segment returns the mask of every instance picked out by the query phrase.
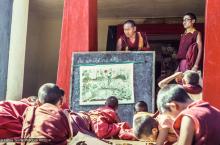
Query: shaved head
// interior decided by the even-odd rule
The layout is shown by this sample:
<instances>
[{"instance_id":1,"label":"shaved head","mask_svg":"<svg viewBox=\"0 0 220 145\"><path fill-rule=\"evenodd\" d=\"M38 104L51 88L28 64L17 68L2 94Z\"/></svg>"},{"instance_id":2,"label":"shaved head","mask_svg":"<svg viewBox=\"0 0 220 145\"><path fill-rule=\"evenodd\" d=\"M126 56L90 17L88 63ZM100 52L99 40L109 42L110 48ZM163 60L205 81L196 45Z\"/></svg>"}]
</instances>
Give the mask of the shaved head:
<instances>
[{"instance_id":1,"label":"shaved head","mask_svg":"<svg viewBox=\"0 0 220 145\"><path fill-rule=\"evenodd\" d=\"M134 111L137 113L138 112L148 112L148 106L146 102L142 101L138 101L135 105Z\"/></svg>"},{"instance_id":2,"label":"shaved head","mask_svg":"<svg viewBox=\"0 0 220 145\"><path fill-rule=\"evenodd\" d=\"M111 96L106 99L106 104L105 102L106 106L107 106L115 110L118 108L118 100L115 96Z\"/></svg>"},{"instance_id":3,"label":"shaved head","mask_svg":"<svg viewBox=\"0 0 220 145\"><path fill-rule=\"evenodd\" d=\"M64 97L64 91L61 89L56 85L52 83L47 83L43 85L42 85L39 90L38 93L38 97L41 104L48 103L53 104L55 105L62 97L63 95Z\"/></svg>"}]
</instances>

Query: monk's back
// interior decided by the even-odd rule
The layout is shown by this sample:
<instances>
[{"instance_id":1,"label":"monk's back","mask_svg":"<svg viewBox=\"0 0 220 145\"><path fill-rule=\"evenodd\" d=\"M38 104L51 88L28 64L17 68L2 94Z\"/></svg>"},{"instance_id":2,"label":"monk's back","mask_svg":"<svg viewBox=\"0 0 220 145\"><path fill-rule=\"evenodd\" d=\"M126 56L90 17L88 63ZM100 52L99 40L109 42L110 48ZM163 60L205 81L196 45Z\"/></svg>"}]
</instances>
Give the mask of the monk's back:
<instances>
[{"instance_id":1,"label":"monk's back","mask_svg":"<svg viewBox=\"0 0 220 145\"><path fill-rule=\"evenodd\" d=\"M197 145L219 145L220 143L220 136L219 138L220 132L220 124L219 126L220 118L220 111L217 109L209 105L209 103L199 100L200 101L196 101L189 106L186 110L184 110L182 114L189 116L194 120L196 132L194 138L194 144ZM175 122L174 127L175 129L176 124Z\"/></svg>"},{"instance_id":2,"label":"monk's back","mask_svg":"<svg viewBox=\"0 0 220 145\"><path fill-rule=\"evenodd\" d=\"M20 101L0 101L0 138L20 138L22 126L23 117L22 116L25 110L29 105L30 104Z\"/></svg>"},{"instance_id":3,"label":"monk's back","mask_svg":"<svg viewBox=\"0 0 220 145\"><path fill-rule=\"evenodd\" d=\"M67 144L67 139L68 139L70 135L70 131L68 122L67 118L63 112L62 110L51 104L46 103L41 106L37 108L36 107L35 113L34 113L31 115L29 115L33 117L27 117L27 120L26 118L25 123L31 122L31 119L33 119L32 126L34 127L32 128L28 138L36 138L47 139L44 141L50 141L50 143L58 145L63 145ZM27 138L27 136L24 136L24 138Z\"/></svg>"},{"instance_id":4,"label":"monk's back","mask_svg":"<svg viewBox=\"0 0 220 145\"><path fill-rule=\"evenodd\" d=\"M210 145L219 145L220 143L220 136L219 138L220 132L220 124L219 126L220 118L220 111L216 109L208 104L205 103L200 105L196 108L195 109L195 114L198 116L201 128L201 136L199 132L197 137L197 134L196 136L196 140L203 140L199 138L206 138L206 140L205 144ZM203 144L202 141L201 144ZM199 142L198 144L200 144Z\"/></svg>"},{"instance_id":5,"label":"monk's back","mask_svg":"<svg viewBox=\"0 0 220 145\"><path fill-rule=\"evenodd\" d=\"M10 115L9 116L16 118L22 116L25 110L29 105L30 107L30 105L21 101L0 101L0 115L6 116Z\"/></svg>"}]
</instances>

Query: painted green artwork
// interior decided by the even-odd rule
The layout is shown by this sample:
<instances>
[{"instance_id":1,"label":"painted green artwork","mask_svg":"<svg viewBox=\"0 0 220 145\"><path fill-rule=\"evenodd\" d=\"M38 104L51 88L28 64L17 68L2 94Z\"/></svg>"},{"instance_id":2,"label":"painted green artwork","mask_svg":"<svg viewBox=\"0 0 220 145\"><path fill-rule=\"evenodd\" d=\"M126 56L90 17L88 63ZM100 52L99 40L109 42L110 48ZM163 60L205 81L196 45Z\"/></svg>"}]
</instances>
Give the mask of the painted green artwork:
<instances>
[{"instance_id":1,"label":"painted green artwork","mask_svg":"<svg viewBox=\"0 0 220 145\"><path fill-rule=\"evenodd\" d=\"M85 66L80 66L80 105L91 105L104 104L107 97L111 96L115 96L119 99L119 104L127 104L134 103L134 98L133 77L133 63L129 63L125 64L107 64L103 65Z\"/></svg>"}]
</instances>

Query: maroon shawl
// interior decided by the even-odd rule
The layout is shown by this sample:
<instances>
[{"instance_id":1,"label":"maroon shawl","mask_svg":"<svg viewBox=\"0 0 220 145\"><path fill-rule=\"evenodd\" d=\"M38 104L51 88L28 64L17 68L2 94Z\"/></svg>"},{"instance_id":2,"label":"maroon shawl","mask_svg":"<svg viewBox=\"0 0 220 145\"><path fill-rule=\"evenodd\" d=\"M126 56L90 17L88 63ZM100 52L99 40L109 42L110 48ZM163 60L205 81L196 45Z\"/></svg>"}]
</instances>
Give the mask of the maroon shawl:
<instances>
[{"instance_id":1,"label":"maroon shawl","mask_svg":"<svg viewBox=\"0 0 220 145\"><path fill-rule=\"evenodd\" d=\"M27 99L23 99L19 101L0 101L0 137L1 139L6 138L19 138L21 135L22 125L23 117L22 116L26 108L31 105Z\"/></svg>"},{"instance_id":2,"label":"maroon shawl","mask_svg":"<svg viewBox=\"0 0 220 145\"><path fill-rule=\"evenodd\" d=\"M51 104L47 103L46 103L41 106L36 108L34 107L28 107L24 115L25 118L23 123L22 134L21 138L27 138L25 139L32 138L37 138L41 139L41 140L33 142L33 144L37 145L41 144L48 145L46 144L66 145L67 143L67 139L71 138L71 134L70 125L67 117L63 111L57 107Z\"/></svg>"}]
</instances>

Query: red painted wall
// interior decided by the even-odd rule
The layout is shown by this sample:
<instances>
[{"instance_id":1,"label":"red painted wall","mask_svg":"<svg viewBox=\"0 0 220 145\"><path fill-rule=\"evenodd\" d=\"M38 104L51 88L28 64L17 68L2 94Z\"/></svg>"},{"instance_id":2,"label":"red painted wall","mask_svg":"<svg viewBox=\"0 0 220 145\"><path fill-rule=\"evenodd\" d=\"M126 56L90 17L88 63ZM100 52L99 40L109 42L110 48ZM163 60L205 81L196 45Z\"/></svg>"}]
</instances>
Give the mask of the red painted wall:
<instances>
[{"instance_id":1,"label":"red painted wall","mask_svg":"<svg viewBox=\"0 0 220 145\"><path fill-rule=\"evenodd\" d=\"M137 24L137 31L146 32L146 34L177 34L181 35L185 30L182 24L181 23L179 24ZM203 34L204 32L204 24L202 23L196 23L195 28ZM123 30L123 25L118 25L117 30L117 37L118 37L124 33Z\"/></svg>"},{"instance_id":2,"label":"red painted wall","mask_svg":"<svg viewBox=\"0 0 220 145\"><path fill-rule=\"evenodd\" d=\"M97 0L64 0L64 7L62 27L61 38L61 44L60 48L59 57L57 77L57 85L64 89L66 95L65 96L65 108L67 107L69 103L70 89L70 82L71 68L72 52L96 51L97 49Z\"/></svg>"},{"instance_id":3,"label":"red painted wall","mask_svg":"<svg viewBox=\"0 0 220 145\"><path fill-rule=\"evenodd\" d=\"M210 102L213 105L220 109L220 58L220 0L206 0L206 9L205 30L205 34L206 32L205 38L204 67L204 72L203 76L204 76L203 80L204 92L203 90L204 98L205 100Z\"/></svg>"}]
</instances>

